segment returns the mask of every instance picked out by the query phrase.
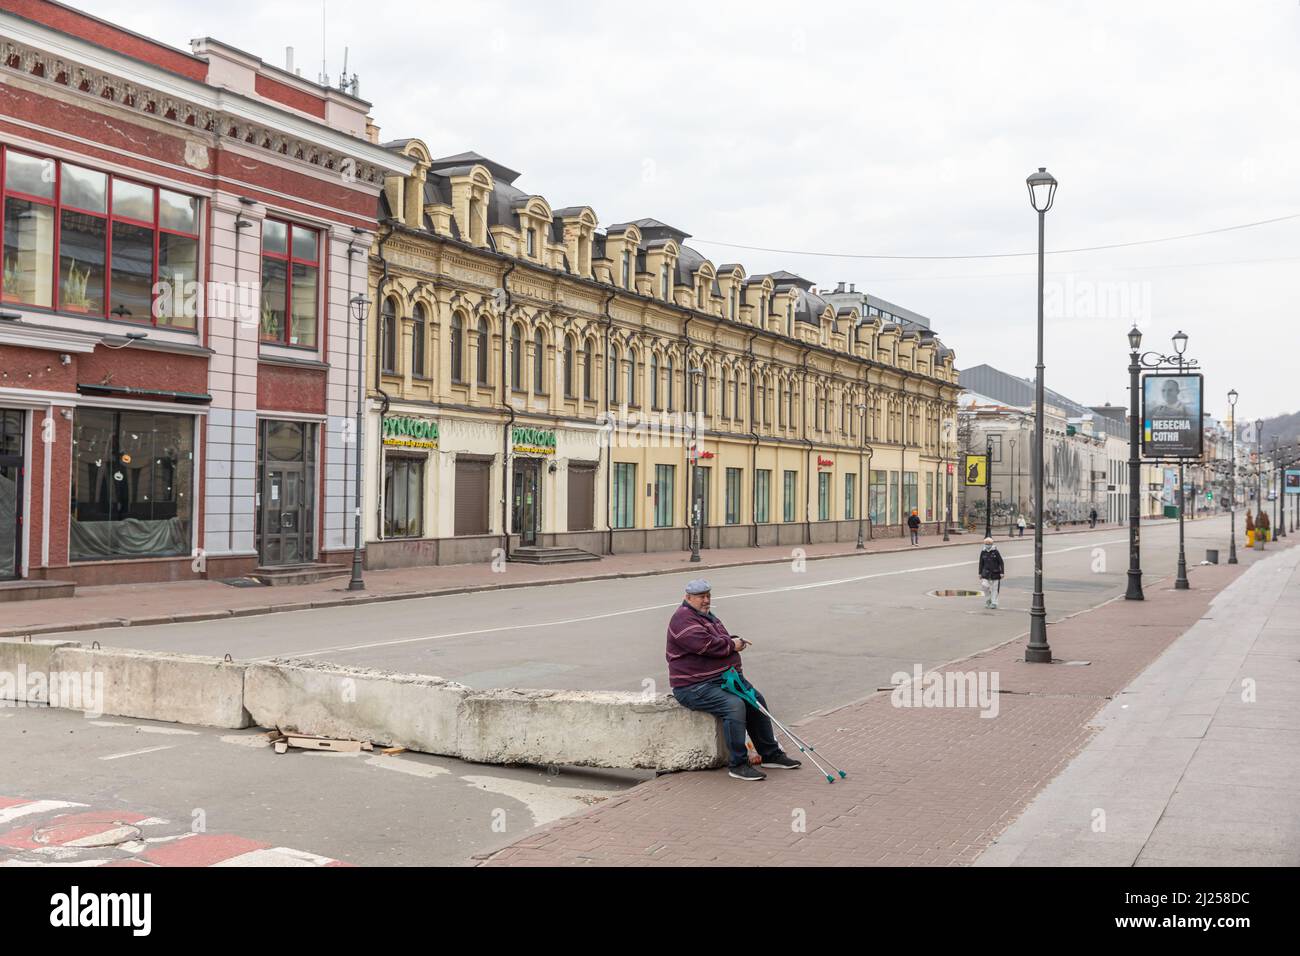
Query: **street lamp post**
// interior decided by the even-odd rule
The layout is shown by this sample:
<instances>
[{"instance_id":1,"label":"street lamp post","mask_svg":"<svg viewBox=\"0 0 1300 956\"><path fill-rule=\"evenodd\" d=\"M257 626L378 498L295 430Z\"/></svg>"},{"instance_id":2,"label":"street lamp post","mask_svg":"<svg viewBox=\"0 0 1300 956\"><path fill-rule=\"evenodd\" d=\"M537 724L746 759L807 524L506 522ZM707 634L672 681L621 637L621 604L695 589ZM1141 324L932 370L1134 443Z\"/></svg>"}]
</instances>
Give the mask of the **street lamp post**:
<instances>
[{"instance_id":1,"label":"street lamp post","mask_svg":"<svg viewBox=\"0 0 1300 956\"><path fill-rule=\"evenodd\" d=\"M1044 422L1044 260L1045 214L1052 206L1058 182L1042 166L1026 180L1032 206L1038 215L1038 275L1037 354L1035 393L1035 451L1034 492L1035 496L1034 589L1030 614L1030 637L1026 652L1026 662L1051 663L1052 655L1047 639L1046 614L1042 583L1043 549Z\"/></svg>"},{"instance_id":2,"label":"street lamp post","mask_svg":"<svg viewBox=\"0 0 1300 956\"><path fill-rule=\"evenodd\" d=\"M985 486L986 490L986 530L985 537L991 537L992 529L991 495L992 487L991 465L992 461L992 439L988 436L986 446Z\"/></svg>"},{"instance_id":3,"label":"street lamp post","mask_svg":"<svg viewBox=\"0 0 1300 956\"><path fill-rule=\"evenodd\" d=\"M1228 564L1239 564L1235 544L1235 441L1236 437L1235 422L1235 406L1239 397L1237 392L1234 388L1228 394L1230 409L1230 465L1229 480L1230 484L1229 497L1230 519L1230 543Z\"/></svg>"},{"instance_id":4,"label":"street lamp post","mask_svg":"<svg viewBox=\"0 0 1300 956\"><path fill-rule=\"evenodd\" d=\"M943 454L945 467L942 476L944 483L944 504L945 510L943 539L944 543L949 541L949 528L951 521L951 492L953 484L951 470L953 466L948 460L950 449L952 426L951 420L945 420L943 428Z\"/></svg>"},{"instance_id":5,"label":"street lamp post","mask_svg":"<svg viewBox=\"0 0 1300 956\"><path fill-rule=\"evenodd\" d=\"M1129 563L1126 600L1144 600L1140 562L1140 425L1139 398L1141 361L1139 352L1142 334L1135 324L1127 336L1131 347L1130 378L1130 400L1129 429L1130 433L1129 466Z\"/></svg>"},{"instance_id":6,"label":"street lamp post","mask_svg":"<svg viewBox=\"0 0 1300 956\"><path fill-rule=\"evenodd\" d=\"M1016 494L1016 478L1018 470L1018 460L1016 456L1016 438L1009 438L1010 450L1010 459L1009 480L1011 504L1011 508L1008 514L1008 537L1014 537L1015 527L1015 517L1019 515L1018 500Z\"/></svg>"},{"instance_id":7,"label":"street lamp post","mask_svg":"<svg viewBox=\"0 0 1300 956\"><path fill-rule=\"evenodd\" d=\"M1262 478L1263 468L1262 445L1262 419L1257 419L1255 423L1256 451L1256 522L1263 509L1263 500L1262 495L1263 485ZM1263 534L1256 523L1256 542L1259 548L1264 549Z\"/></svg>"},{"instance_id":8,"label":"street lamp post","mask_svg":"<svg viewBox=\"0 0 1300 956\"><path fill-rule=\"evenodd\" d=\"M1284 514L1282 510L1282 480L1283 470L1281 450L1278 440L1274 438L1274 467L1277 471L1275 503L1275 537L1280 539L1286 536L1285 531Z\"/></svg>"},{"instance_id":9,"label":"street lamp post","mask_svg":"<svg viewBox=\"0 0 1300 956\"><path fill-rule=\"evenodd\" d=\"M1190 586L1187 576L1184 541L1184 515L1187 497L1184 473L1184 463L1180 458L1179 465L1179 505L1178 509L1179 525L1179 547L1175 590L1188 590ZM1184 367L1183 356L1187 343L1187 335L1180 330L1172 338L1177 357L1177 365L1181 376Z\"/></svg>"},{"instance_id":10,"label":"street lamp post","mask_svg":"<svg viewBox=\"0 0 1300 956\"><path fill-rule=\"evenodd\" d=\"M351 577L347 590L356 592L365 588L362 575L362 461L363 407L365 391L365 320L371 302L362 294L358 294L349 301L358 325L358 378L354 441L356 445L354 483L355 498L354 503L354 544Z\"/></svg>"}]
</instances>

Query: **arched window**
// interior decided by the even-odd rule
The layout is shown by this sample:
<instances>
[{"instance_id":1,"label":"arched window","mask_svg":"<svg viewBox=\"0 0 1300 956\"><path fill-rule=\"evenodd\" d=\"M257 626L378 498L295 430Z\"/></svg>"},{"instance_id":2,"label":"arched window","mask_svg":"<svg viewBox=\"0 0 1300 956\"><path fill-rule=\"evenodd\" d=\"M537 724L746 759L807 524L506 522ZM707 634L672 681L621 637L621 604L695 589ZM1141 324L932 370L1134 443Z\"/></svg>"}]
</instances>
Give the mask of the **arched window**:
<instances>
[{"instance_id":1,"label":"arched window","mask_svg":"<svg viewBox=\"0 0 1300 956\"><path fill-rule=\"evenodd\" d=\"M721 417L726 420L729 416L729 371L724 367L722 371L721 380Z\"/></svg>"},{"instance_id":2,"label":"arched window","mask_svg":"<svg viewBox=\"0 0 1300 956\"><path fill-rule=\"evenodd\" d=\"M666 372L666 386L667 410L671 412L674 408L675 374L674 360L671 355L667 357Z\"/></svg>"},{"instance_id":3,"label":"arched window","mask_svg":"<svg viewBox=\"0 0 1300 956\"><path fill-rule=\"evenodd\" d=\"M381 314L380 337L381 361L382 372L386 374L394 374L396 370L396 335L397 321L396 304L393 298L389 297L384 299Z\"/></svg>"},{"instance_id":4,"label":"arched window","mask_svg":"<svg viewBox=\"0 0 1300 956\"><path fill-rule=\"evenodd\" d=\"M414 308L413 313L411 371L414 377L422 378L426 377L426 367L425 362L427 337L427 314L423 304L417 303Z\"/></svg>"},{"instance_id":5,"label":"arched window","mask_svg":"<svg viewBox=\"0 0 1300 956\"><path fill-rule=\"evenodd\" d=\"M732 386L732 411L731 416L733 420L741 419L740 394L740 375L738 370L733 373Z\"/></svg>"},{"instance_id":6,"label":"arched window","mask_svg":"<svg viewBox=\"0 0 1300 956\"><path fill-rule=\"evenodd\" d=\"M566 336L564 351L564 393L566 397L576 397L574 390L575 366L575 344L572 336Z\"/></svg>"},{"instance_id":7,"label":"arched window","mask_svg":"<svg viewBox=\"0 0 1300 956\"><path fill-rule=\"evenodd\" d=\"M639 356L638 351L634 348L629 350L627 390L627 401L629 405L636 405L638 396L637 384L639 372Z\"/></svg>"},{"instance_id":8,"label":"arched window","mask_svg":"<svg viewBox=\"0 0 1300 956\"><path fill-rule=\"evenodd\" d=\"M659 362L657 353L652 353L650 369L651 381L651 405L652 409L658 409L660 404Z\"/></svg>"},{"instance_id":9,"label":"arched window","mask_svg":"<svg viewBox=\"0 0 1300 956\"><path fill-rule=\"evenodd\" d=\"M593 388L594 374L594 366L596 359L596 352L593 339L589 338L584 341L583 350L583 397L587 400L593 400L594 396Z\"/></svg>"},{"instance_id":10,"label":"arched window","mask_svg":"<svg viewBox=\"0 0 1300 956\"><path fill-rule=\"evenodd\" d=\"M710 394L712 390L714 378L713 368L711 364L705 366L705 374L702 381L702 391L700 411L705 415L709 415L710 411Z\"/></svg>"},{"instance_id":11,"label":"arched window","mask_svg":"<svg viewBox=\"0 0 1300 956\"><path fill-rule=\"evenodd\" d=\"M546 352L545 341L542 329L538 328L534 333L533 392L539 394L545 394L545 364Z\"/></svg>"},{"instance_id":12,"label":"arched window","mask_svg":"<svg viewBox=\"0 0 1300 956\"><path fill-rule=\"evenodd\" d=\"M463 370L464 346L464 318L458 311L453 317L451 333L451 377L454 382L464 382Z\"/></svg>"},{"instance_id":13,"label":"arched window","mask_svg":"<svg viewBox=\"0 0 1300 956\"><path fill-rule=\"evenodd\" d=\"M489 327L486 319L480 318L477 329L477 384L486 386L489 382Z\"/></svg>"},{"instance_id":14,"label":"arched window","mask_svg":"<svg viewBox=\"0 0 1300 956\"><path fill-rule=\"evenodd\" d=\"M510 366L511 370L511 385L513 389L522 390L523 352L523 336L522 325L515 323L512 330Z\"/></svg>"},{"instance_id":15,"label":"arched window","mask_svg":"<svg viewBox=\"0 0 1300 956\"><path fill-rule=\"evenodd\" d=\"M620 354L617 346L611 346L610 352L607 358L607 382L608 402L611 406L618 403L618 384L619 380L618 373Z\"/></svg>"}]
</instances>

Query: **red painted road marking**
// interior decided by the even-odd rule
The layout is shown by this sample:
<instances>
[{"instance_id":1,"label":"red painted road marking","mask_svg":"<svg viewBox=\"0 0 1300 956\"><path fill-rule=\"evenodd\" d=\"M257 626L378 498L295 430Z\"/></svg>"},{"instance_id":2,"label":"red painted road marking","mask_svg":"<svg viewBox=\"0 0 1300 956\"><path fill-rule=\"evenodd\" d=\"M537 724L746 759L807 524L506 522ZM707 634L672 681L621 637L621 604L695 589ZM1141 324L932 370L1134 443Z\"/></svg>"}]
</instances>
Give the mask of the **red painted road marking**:
<instances>
[{"instance_id":1,"label":"red painted road marking","mask_svg":"<svg viewBox=\"0 0 1300 956\"><path fill-rule=\"evenodd\" d=\"M266 843L231 834L163 833L166 822L148 814L116 810L87 810L70 813L68 802L0 797L0 821L8 811L9 827L0 822L0 865L38 865L58 862L62 865L147 866L255 866L260 865L347 866L351 864L296 849ZM118 835L120 830L128 849L116 844L97 847L75 845ZM125 829L144 823L139 835ZM167 838L163 843L142 842L160 837Z\"/></svg>"}]
</instances>

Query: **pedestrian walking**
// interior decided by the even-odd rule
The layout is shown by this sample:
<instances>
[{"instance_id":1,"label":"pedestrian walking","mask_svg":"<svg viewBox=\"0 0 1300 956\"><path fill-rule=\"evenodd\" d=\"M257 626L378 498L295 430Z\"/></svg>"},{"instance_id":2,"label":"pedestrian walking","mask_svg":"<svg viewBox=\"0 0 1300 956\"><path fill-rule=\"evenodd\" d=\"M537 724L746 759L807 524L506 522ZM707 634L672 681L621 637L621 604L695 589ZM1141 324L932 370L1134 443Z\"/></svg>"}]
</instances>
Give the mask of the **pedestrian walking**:
<instances>
[{"instance_id":1,"label":"pedestrian walking","mask_svg":"<svg viewBox=\"0 0 1300 956\"><path fill-rule=\"evenodd\" d=\"M913 510L907 520L907 524L910 532L911 544L915 546L919 545L919 531L921 523L917 511Z\"/></svg>"},{"instance_id":2,"label":"pedestrian walking","mask_svg":"<svg viewBox=\"0 0 1300 956\"><path fill-rule=\"evenodd\" d=\"M1095 529L1098 517L1098 514L1095 508L1091 508L1089 514L1090 527Z\"/></svg>"},{"instance_id":3,"label":"pedestrian walking","mask_svg":"<svg viewBox=\"0 0 1300 956\"><path fill-rule=\"evenodd\" d=\"M1000 590L1000 581L1004 574L1004 563L1003 558L991 537L985 537L984 542L984 548L980 553L978 571L982 589L984 593L986 608L996 609Z\"/></svg>"},{"instance_id":4,"label":"pedestrian walking","mask_svg":"<svg viewBox=\"0 0 1300 956\"><path fill-rule=\"evenodd\" d=\"M762 781L767 776L749 763L746 742L747 732L761 758L763 768L797 769L802 763L786 755L776 741L770 719L739 696L723 689L723 674L734 667L745 689L753 689L756 700L766 709L766 699L743 676L740 652L752 644L748 640L729 634L721 620L711 613L711 588L706 580L696 579L687 584L683 601L668 624L666 656L673 695L682 706L721 717L729 754L729 776L745 781Z\"/></svg>"},{"instance_id":5,"label":"pedestrian walking","mask_svg":"<svg viewBox=\"0 0 1300 956\"><path fill-rule=\"evenodd\" d=\"M1024 516L1020 515L1017 519L1017 525L1019 533L1019 537L1023 537L1026 527L1026 522Z\"/></svg>"}]
</instances>

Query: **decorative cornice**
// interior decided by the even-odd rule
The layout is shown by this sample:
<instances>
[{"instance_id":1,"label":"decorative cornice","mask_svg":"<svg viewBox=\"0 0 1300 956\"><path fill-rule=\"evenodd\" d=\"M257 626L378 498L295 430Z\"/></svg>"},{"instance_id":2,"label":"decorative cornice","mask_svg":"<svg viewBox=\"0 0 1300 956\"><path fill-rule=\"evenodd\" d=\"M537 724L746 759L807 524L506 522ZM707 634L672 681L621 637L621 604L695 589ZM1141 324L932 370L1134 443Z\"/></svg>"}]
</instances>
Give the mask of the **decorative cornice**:
<instances>
[{"instance_id":1,"label":"decorative cornice","mask_svg":"<svg viewBox=\"0 0 1300 956\"><path fill-rule=\"evenodd\" d=\"M351 156L284 133L224 110L215 110L85 65L68 61L52 53L40 50L10 38L0 37L0 71L21 76L28 81L80 94L93 108L102 109L105 101L123 110L182 127L191 132L205 132L216 138L249 145L338 174L346 181L382 185L385 170Z\"/></svg>"}]
</instances>

